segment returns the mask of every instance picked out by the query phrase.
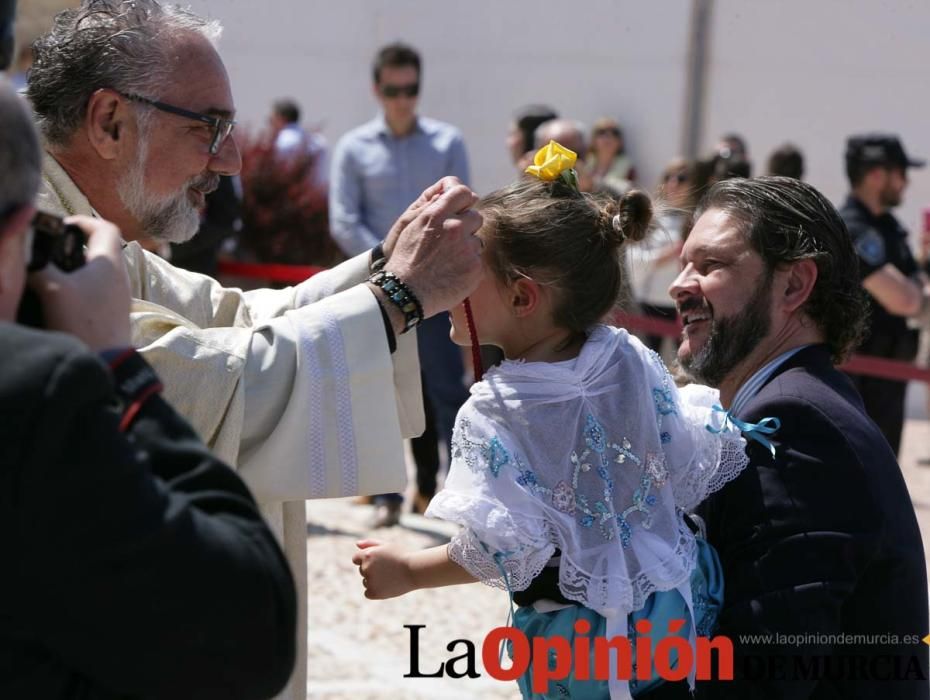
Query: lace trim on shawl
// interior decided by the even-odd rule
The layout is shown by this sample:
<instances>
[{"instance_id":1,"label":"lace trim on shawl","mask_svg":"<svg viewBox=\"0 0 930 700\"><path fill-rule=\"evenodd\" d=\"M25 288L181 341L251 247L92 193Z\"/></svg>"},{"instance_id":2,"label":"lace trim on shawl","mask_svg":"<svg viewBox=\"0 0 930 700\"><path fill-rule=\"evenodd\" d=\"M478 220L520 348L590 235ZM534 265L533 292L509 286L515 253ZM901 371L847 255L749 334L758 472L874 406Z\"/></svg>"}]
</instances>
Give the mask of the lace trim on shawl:
<instances>
[{"instance_id":1,"label":"lace trim on shawl","mask_svg":"<svg viewBox=\"0 0 930 700\"><path fill-rule=\"evenodd\" d=\"M563 595L605 615L621 611L630 612L642 608L651 593L675 589L688 580L696 562L696 544L692 533L683 525L671 557L649 571L641 571L631 579L596 575L576 564L566 550L568 544L551 528L546 528L547 544L541 547L528 536L514 548L496 557L472 529L466 526L452 538L449 547L449 557L486 585L504 590L524 591L547 565L558 547L560 552L559 585ZM480 510L482 518L504 530L517 526L504 509L443 491L434 498L430 505L430 515L463 525L472 520L471 515ZM507 576L506 582L501 567Z\"/></svg>"},{"instance_id":2,"label":"lace trim on shawl","mask_svg":"<svg viewBox=\"0 0 930 700\"><path fill-rule=\"evenodd\" d=\"M503 556L496 558L489 553L487 548L471 529L463 529L452 539L449 549L449 558L460 565L485 584L500 589L514 591L525 590L530 584L543 570L555 551L555 546L551 545L541 550L534 550L519 558Z\"/></svg>"},{"instance_id":3,"label":"lace trim on shawl","mask_svg":"<svg viewBox=\"0 0 930 700\"><path fill-rule=\"evenodd\" d=\"M677 505L686 511L691 511L710 495L718 491L742 473L750 461L745 451L746 441L736 429L728 427L719 433L710 433L708 426L718 429L722 426L723 414L712 410L718 400L716 391L700 385L689 385L679 390L681 410L686 428L690 435L694 451L691 461L672 483L674 497Z\"/></svg>"}]
</instances>

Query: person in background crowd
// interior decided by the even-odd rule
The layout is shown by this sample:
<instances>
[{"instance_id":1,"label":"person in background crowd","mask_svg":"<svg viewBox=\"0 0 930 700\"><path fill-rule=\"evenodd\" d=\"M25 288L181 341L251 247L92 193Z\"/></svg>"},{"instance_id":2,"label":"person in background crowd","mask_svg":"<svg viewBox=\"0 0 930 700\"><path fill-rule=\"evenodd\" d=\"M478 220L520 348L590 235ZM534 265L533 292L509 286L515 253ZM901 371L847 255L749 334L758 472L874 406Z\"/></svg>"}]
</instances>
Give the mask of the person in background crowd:
<instances>
[{"instance_id":1,"label":"person in background crowd","mask_svg":"<svg viewBox=\"0 0 930 700\"><path fill-rule=\"evenodd\" d=\"M692 167L684 158L675 158L664 168L656 193L660 205L657 215L657 230L640 244L628 248L627 266L630 271L632 290L641 310L647 317L673 321L677 318L677 312L668 295L668 288L679 272L679 254L692 222L691 218L695 204L695 194L692 185ZM647 345L659 353L664 343L664 336L656 334L646 334Z\"/></svg>"},{"instance_id":2,"label":"person in background crowd","mask_svg":"<svg viewBox=\"0 0 930 700\"><path fill-rule=\"evenodd\" d=\"M728 150L716 152L706 158L700 159L694 163L693 172L693 186L697 197L701 196L715 183L735 177L746 178L750 177L751 169L750 163L739 155Z\"/></svg>"},{"instance_id":3,"label":"person in background crowd","mask_svg":"<svg viewBox=\"0 0 930 700\"><path fill-rule=\"evenodd\" d=\"M804 174L804 158L802 152L797 147L790 143L786 143L774 151L769 157L767 169L767 174L774 176L783 176L801 180Z\"/></svg>"},{"instance_id":4,"label":"person in background crowd","mask_svg":"<svg viewBox=\"0 0 930 700\"><path fill-rule=\"evenodd\" d=\"M721 137L715 149L715 154L724 160L736 162L745 162L748 171L745 175L739 174L740 177L751 177L751 163L747 144L744 138L738 134L731 132Z\"/></svg>"},{"instance_id":5,"label":"person in background crowd","mask_svg":"<svg viewBox=\"0 0 930 700\"><path fill-rule=\"evenodd\" d=\"M594 192L596 188L590 167L586 161L588 153L587 130L584 124L578 121L564 118L559 118L543 123L537 128L534 138L534 151L543 147L551 141L555 141L578 155L575 167L579 188L582 192Z\"/></svg>"},{"instance_id":6,"label":"person in background crowd","mask_svg":"<svg viewBox=\"0 0 930 700\"><path fill-rule=\"evenodd\" d=\"M27 75L33 61L33 58L31 46L23 46L18 50L16 60L11 67L10 74L10 80L12 85L17 92L24 92L27 84Z\"/></svg>"},{"instance_id":7,"label":"person in background crowd","mask_svg":"<svg viewBox=\"0 0 930 700\"><path fill-rule=\"evenodd\" d=\"M306 130L300 124L301 111L299 106L293 99L285 98L274 101L269 121L270 128L273 136L273 147L276 154L287 162L292 162L304 157L308 158L312 161L311 178L314 184L325 189L328 185L329 171L328 149L326 141L321 134Z\"/></svg>"},{"instance_id":8,"label":"person in background crowd","mask_svg":"<svg viewBox=\"0 0 930 700\"><path fill-rule=\"evenodd\" d=\"M396 42L377 51L372 70L373 91L382 110L373 120L345 134L338 142L333 157L330 196L330 216L332 236L347 255L355 255L376 245L387 236L395 220L403 213L405 206L432 182L446 175L454 175L467 184L469 171L464 142L458 129L448 124L418 115L417 108L422 78L421 58L416 49ZM464 365L460 350L449 338L450 326L448 314L440 314L420 325L417 336L425 399L429 401L436 421L436 434L445 445L450 445L455 415L468 396L464 381ZM403 499L399 493L377 496L373 525L377 527L394 525L399 522ZM428 453L431 457L422 469L434 472L438 467L438 448L419 445L415 451L421 458L417 468ZM417 493L417 506L423 507L432 494Z\"/></svg>"},{"instance_id":9,"label":"person in background crowd","mask_svg":"<svg viewBox=\"0 0 930 700\"><path fill-rule=\"evenodd\" d=\"M517 112L508 132L507 141L507 146L510 157L518 173L522 175L528 165L531 165L534 152L534 141L536 129L543 123L558 118L558 114L551 107L544 105L528 105Z\"/></svg>"},{"instance_id":10,"label":"person in background crowd","mask_svg":"<svg viewBox=\"0 0 930 700\"><path fill-rule=\"evenodd\" d=\"M908 232L890 211L901 204L908 181L906 169L921 167L926 163L908 157L899 139L892 134L873 133L853 136L847 140L846 170L852 191L840 209L840 213L855 244L862 284L870 299L871 318L868 332L859 350L862 354L913 362L918 351L918 331L908 327L907 318L920 314L930 296L930 285L919 277L919 268L908 244ZM851 375L870 415L879 426L894 451L899 450L904 418L906 382L858 375Z\"/></svg>"},{"instance_id":11,"label":"person in background crowd","mask_svg":"<svg viewBox=\"0 0 930 700\"><path fill-rule=\"evenodd\" d=\"M603 188L617 196L621 196L631 188L635 181L635 171L632 161L626 152L623 133L617 121L607 117L597 119L592 128L587 162L595 187Z\"/></svg>"},{"instance_id":12,"label":"person in background crowd","mask_svg":"<svg viewBox=\"0 0 930 700\"><path fill-rule=\"evenodd\" d=\"M542 123L537 128L534 135L534 150L541 148L551 141L555 141L570 150L574 151L580 161L585 161L588 154L588 146L586 136L586 127L579 121L563 118L557 118Z\"/></svg>"}]
</instances>

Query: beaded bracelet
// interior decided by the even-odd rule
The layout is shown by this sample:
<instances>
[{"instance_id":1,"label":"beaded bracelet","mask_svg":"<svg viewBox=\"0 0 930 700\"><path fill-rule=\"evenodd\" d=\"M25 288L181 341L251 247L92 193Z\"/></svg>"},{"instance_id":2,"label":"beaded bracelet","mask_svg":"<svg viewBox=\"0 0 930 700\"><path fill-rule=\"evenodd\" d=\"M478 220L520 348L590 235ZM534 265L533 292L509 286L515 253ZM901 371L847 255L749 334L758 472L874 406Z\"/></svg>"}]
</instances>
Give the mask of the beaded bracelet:
<instances>
[{"instance_id":1,"label":"beaded bracelet","mask_svg":"<svg viewBox=\"0 0 930 700\"><path fill-rule=\"evenodd\" d=\"M367 280L384 291L388 299L402 311L404 315L405 324L403 334L420 324L424 319L424 312L420 302L409 287L405 284L392 272L381 270L372 275Z\"/></svg>"}]
</instances>

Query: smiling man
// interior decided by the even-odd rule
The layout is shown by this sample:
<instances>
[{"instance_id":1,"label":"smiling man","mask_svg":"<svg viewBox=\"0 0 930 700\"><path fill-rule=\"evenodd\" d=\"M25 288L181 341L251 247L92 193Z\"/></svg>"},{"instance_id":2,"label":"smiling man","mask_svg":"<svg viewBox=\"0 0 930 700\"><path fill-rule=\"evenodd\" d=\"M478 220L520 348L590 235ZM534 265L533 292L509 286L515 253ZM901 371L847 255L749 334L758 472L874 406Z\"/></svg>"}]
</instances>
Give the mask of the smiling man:
<instances>
[{"instance_id":1,"label":"smiling man","mask_svg":"<svg viewBox=\"0 0 930 700\"><path fill-rule=\"evenodd\" d=\"M226 70L214 46L221 27L180 8L147 0L85 0L80 7L59 13L50 32L37 41L28 90L46 145L40 208L59 213L98 215L117 223L123 233L132 294L132 340L162 377L167 398L193 425L216 453L238 468L284 546L299 587L298 667L287 691L289 699L306 696L306 498L402 489L406 480L402 438L422 432L422 407L415 333L407 333L429 317L458 304L476 285L480 276L479 215L469 209L478 198L451 177L410 197L378 253L366 250L351 260L289 289L243 291L224 288L211 278L179 270L138 246L146 238L181 242L196 233L205 194L217 186L218 176L237 174L242 161L232 132L235 107Z\"/></svg>"},{"instance_id":2,"label":"smiling man","mask_svg":"<svg viewBox=\"0 0 930 700\"><path fill-rule=\"evenodd\" d=\"M722 559L726 592L718 634L730 636L736 649L735 682L698 684L697 698L927 698L927 647L919 642L927 627L927 583L922 541L910 499L894 455L847 377L833 367L861 337L866 305L860 290L856 254L844 224L831 204L809 185L782 176L753 179L732 179L717 184L706 194L682 253L683 270L670 289L685 325L678 361L696 380L719 388L721 403L748 439L749 468L700 506L709 539ZM771 635L770 641L750 644L744 635ZM886 635L853 640L837 635Z\"/></svg>"}]
</instances>

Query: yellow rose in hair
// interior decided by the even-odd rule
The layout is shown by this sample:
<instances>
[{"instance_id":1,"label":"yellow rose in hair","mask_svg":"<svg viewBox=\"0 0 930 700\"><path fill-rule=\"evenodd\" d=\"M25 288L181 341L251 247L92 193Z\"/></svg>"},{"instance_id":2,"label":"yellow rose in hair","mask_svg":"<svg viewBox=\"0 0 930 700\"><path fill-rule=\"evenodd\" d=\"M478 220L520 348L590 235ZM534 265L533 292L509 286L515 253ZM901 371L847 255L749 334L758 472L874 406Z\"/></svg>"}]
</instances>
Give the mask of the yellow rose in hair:
<instances>
[{"instance_id":1,"label":"yellow rose in hair","mask_svg":"<svg viewBox=\"0 0 930 700\"><path fill-rule=\"evenodd\" d=\"M577 159L577 154L554 141L550 140L548 144L537 151L534 157L534 164L526 168L525 172L545 181L555 181L563 172L572 170Z\"/></svg>"}]
</instances>

